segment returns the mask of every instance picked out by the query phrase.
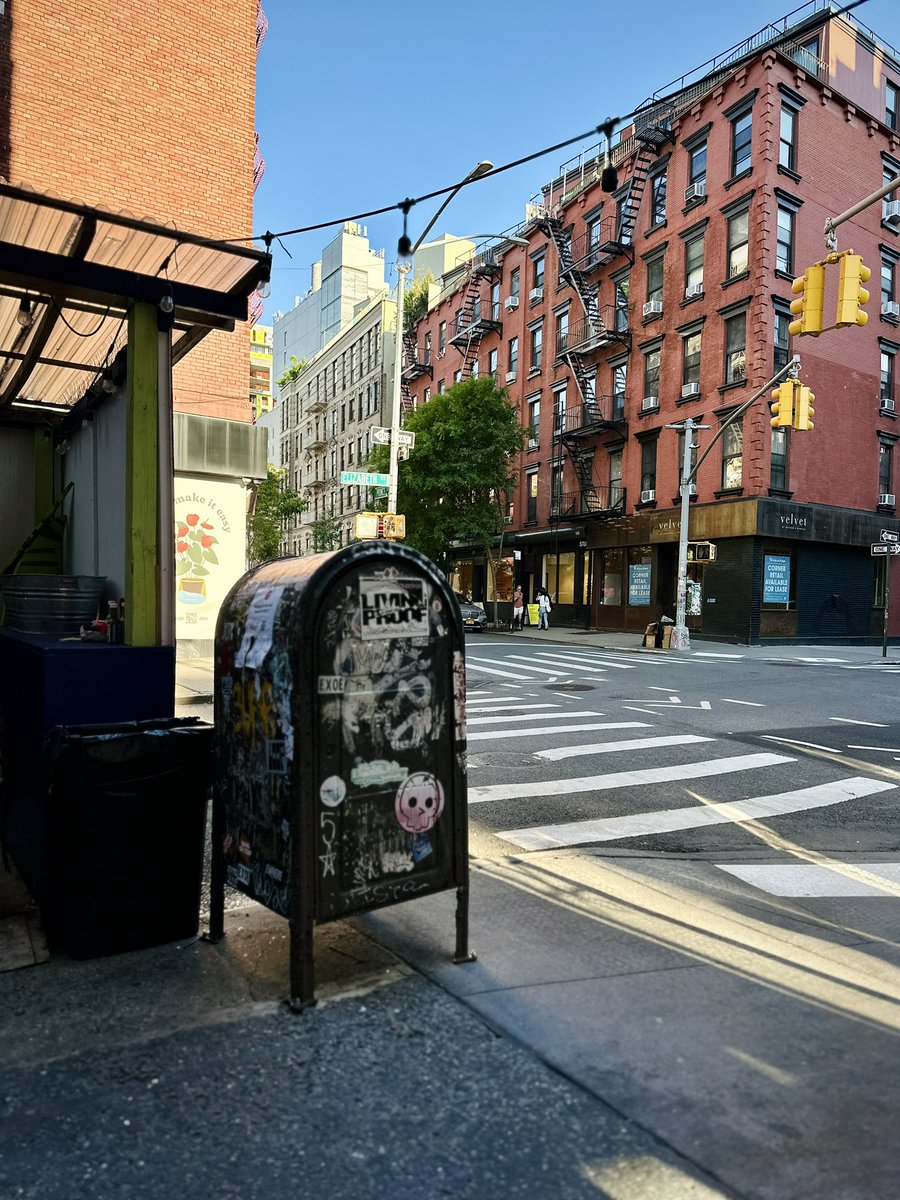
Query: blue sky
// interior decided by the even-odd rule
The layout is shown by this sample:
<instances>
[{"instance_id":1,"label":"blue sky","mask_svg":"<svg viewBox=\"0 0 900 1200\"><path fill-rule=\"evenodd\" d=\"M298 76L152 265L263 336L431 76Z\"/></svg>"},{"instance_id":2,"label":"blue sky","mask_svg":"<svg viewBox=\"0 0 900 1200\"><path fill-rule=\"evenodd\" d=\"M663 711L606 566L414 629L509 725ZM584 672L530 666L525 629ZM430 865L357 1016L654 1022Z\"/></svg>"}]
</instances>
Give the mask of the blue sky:
<instances>
[{"instance_id":1,"label":"blue sky","mask_svg":"<svg viewBox=\"0 0 900 1200\"><path fill-rule=\"evenodd\" d=\"M457 182L482 158L498 166L593 128L605 118L632 110L653 93L791 11L791 0L749 0L742 4L645 0L640 5L596 0L569 0L565 3L457 0L453 5L394 0L383 6L351 0L314 5L291 0L263 0L270 27L258 61L256 122L267 170L255 197L254 233L291 229L383 207ZM468 187L455 198L433 233L467 234L502 231L522 220L525 202L581 148L582 143ZM270 324L274 310L289 309L309 288L309 268L338 227L284 239L291 258L275 244L271 298L266 301L263 320ZM852 14L900 51L900 7L895 0L868 0ZM390 280L403 218L395 212L365 221L373 248L384 248ZM411 209L409 231L414 241L441 202L433 199ZM859 189L859 181L847 181L854 196Z\"/></svg>"}]
</instances>

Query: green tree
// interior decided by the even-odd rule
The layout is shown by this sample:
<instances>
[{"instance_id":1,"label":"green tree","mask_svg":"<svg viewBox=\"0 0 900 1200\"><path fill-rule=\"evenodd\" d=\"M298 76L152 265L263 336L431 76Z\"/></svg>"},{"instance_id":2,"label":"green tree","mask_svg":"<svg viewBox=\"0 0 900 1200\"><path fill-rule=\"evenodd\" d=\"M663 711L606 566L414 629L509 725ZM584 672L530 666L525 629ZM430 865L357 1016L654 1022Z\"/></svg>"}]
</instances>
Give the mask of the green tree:
<instances>
[{"instance_id":1,"label":"green tree","mask_svg":"<svg viewBox=\"0 0 900 1200\"><path fill-rule=\"evenodd\" d=\"M404 334L414 333L416 324L427 310L429 286L434 283L434 275L429 271L426 275L416 280L406 288L404 295Z\"/></svg>"},{"instance_id":2,"label":"green tree","mask_svg":"<svg viewBox=\"0 0 900 1200\"><path fill-rule=\"evenodd\" d=\"M398 465L398 510L406 516L407 540L448 572L451 558L451 542L458 540L475 541L486 552L494 584L494 618L497 622L496 564L502 553L506 495L516 482L516 455L522 450L528 431L519 424L516 407L510 402L507 391L496 386L493 377L468 378L431 399L407 417L404 428L416 434L416 445L409 458ZM369 458L374 470L389 470L389 447L378 446ZM494 543L499 533L499 544L495 551Z\"/></svg>"},{"instance_id":3,"label":"green tree","mask_svg":"<svg viewBox=\"0 0 900 1200\"><path fill-rule=\"evenodd\" d=\"M328 551L336 548L340 543L341 523L339 518L333 515L326 515L312 522L311 526L313 541L313 550L317 552Z\"/></svg>"},{"instance_id":4,"label":"green tree","mask_svg":"<svg viewBox=\"0 0 900 1200\"><path fill-rule=\"evenodd\" d=\"M308 363L306 359L298 360L292 354L291 359L291 364L275 381L280 388L284 388L289 384L297 379L307 367Z\"/></svg>"},{"instance_id":5,"label":"green tree","mask_svg":"<svg viewBox=\"0 0 900 1200\"><path fill-rule=\"evenodd\" d=\"M300 494L286 484L286 468L277 469L270 464L267 469L267 478L258 487L252 514L248 518L247 526L248 558L252 565L280 556L282 549L282 540L287 519L303 512L309 506Z\"/></svg>"}]
</instances>

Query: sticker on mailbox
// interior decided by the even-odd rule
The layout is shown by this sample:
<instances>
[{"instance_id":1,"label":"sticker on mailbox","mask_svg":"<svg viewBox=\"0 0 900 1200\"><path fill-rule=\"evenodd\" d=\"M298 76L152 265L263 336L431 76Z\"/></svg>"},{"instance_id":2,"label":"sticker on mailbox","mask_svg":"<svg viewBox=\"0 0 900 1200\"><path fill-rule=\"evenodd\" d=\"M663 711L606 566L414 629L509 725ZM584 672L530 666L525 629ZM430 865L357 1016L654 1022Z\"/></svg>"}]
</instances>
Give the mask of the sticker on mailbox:
<instances>
[{"instance_id":1,"label":"sticker on mailbox","mask_svg":"<svg viewBox=\"0 0 900 1200\"><path fill-rule=\"evenodd\" d=\"M343 676L329 675L318 675L318 695L328 695L343 694L346 690L347 679Z\"/></svg>"},{"instance_id":2,"label":"sticker on mailbox","mask_svg":"<svg viewBox=\"0 0 900 1200\"><path fill-rule=\"evenodd\" d=\"M409 578L371 579L359 578L360 621L361 635L364 640L384 638L410 638L428 636L428 607L425 580Z\"/></svg>"}]
</instances>

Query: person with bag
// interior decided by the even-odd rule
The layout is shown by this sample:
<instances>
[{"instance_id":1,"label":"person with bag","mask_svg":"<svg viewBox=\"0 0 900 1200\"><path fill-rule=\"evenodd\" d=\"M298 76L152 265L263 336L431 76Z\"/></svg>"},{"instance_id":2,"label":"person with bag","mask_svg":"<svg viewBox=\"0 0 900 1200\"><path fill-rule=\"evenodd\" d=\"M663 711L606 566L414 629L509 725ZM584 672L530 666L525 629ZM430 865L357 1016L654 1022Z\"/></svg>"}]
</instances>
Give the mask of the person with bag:
<instances>
[{"instance_id":1,"label":"person with bag","mask_svg":"<svg viewBox=\"0 0 900 1200\"><path fill-rule=\"evenodd\" d=\"M539 610L539 628L549 630L549 615L552 610L552 605L550 597L546 589L542 586L538 592L537 598Z\"/></svg>"},{"instance_id":2,"label":"person with bag","mask_svg":"<svg viewBox=\"0 0 900 1200\"><path fill-rule=\"evenodd\" d=\"M521 631L523 627L524 613L524 594L521 586L517 585L514 592L513 599L513 626L514 630Z\"/></svg>"}]
</instances>

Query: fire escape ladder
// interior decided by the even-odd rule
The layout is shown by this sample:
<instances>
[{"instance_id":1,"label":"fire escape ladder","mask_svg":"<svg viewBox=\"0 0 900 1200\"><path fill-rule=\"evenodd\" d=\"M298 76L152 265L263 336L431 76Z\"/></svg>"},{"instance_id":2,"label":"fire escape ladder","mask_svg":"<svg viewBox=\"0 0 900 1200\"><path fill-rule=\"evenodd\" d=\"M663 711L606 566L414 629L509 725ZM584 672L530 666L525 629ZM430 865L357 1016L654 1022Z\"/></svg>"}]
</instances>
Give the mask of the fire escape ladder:
<instances>
[{"instance_id":1,"label":"fire escape ladder","mask_svg":"<svg viewBox=\"0 0 900 1200\"><path fill-rule=\"evenodd\" d=\"M563 442L573 465L578 483L578 489L580 500L580 512L595 511L599 505L599 500L597 490L593 480L593 469L594 457L593 453L583 451L577 439L569 437L563 437Z\"/></svg>"},{"instance_id":2,"label":"fire escape ladder","mask_svg":"<svg viewBox=\"0 0 900 1200\"><path fill-rule=\"evenodd\" d=\"M563 356L564 360L569 366L579 391L583 405L587 406L594 401L594 389L579 357L567 351Z\"/></svg>"},{"instance_id":3,"label":"fire escape ladder","mask_svg":"<svg viewBox=\"0 0 900 1200\"><path fill-rule=\"evenodd\" d=\"M672 139L671 125L667 122L652 125L648 125L636 132L635 137L640 146L628 188L628 195L624 203L621 225L618 234L618 240L624 243L631 243L636 222L647 181L649 168L658 157L661 148Z\"/></svg>"},{"instance_id":4,"label":"fire escape ladder","mask_svg":"<svg viewBox=\"0 0 900 1200\"><path fill-rule=\"evenodd\" d=\"M600 338L605 338L608 332L601 316L596 288L589 286L583 273L575 267L569 239L564 236L562 226L557 218L548 217L542 224L553 241L557 251L560 265L560 278L567 280L576 292L590 326Z\"/></svg>"},{"instance_id":5,"label":"fire escape ladder","mask_svg":"<svg viewBox=\"0 0 900 1200\"><path fill-rule=\"evenodd\" d=\"M461 325L458 332L469 331L463 341L456 343L462 358L460 374L461 381L470 377L477 354L479 341L479 337L476 333L481 317L481 276L473 270L469 278L462 308Z\"/></svg>"}]
</instances>

